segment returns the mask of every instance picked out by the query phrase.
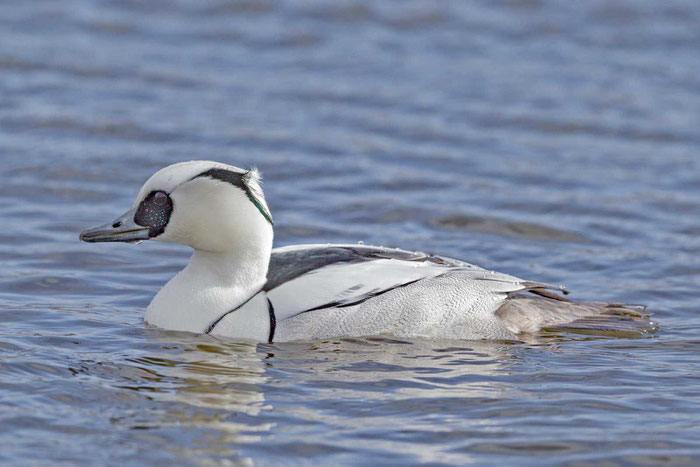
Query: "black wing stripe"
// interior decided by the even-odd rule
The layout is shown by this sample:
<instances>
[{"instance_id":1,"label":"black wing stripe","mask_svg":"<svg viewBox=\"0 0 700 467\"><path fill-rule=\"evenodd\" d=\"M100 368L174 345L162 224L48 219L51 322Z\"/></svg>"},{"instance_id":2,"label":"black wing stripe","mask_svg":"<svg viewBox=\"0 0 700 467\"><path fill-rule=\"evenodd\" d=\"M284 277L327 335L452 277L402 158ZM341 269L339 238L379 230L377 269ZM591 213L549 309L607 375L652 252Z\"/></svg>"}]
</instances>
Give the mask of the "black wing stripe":
<instances>
[{"instance_id":1,"label":"black wing stripe","mask_svg":"<svg viewBox=\"0 0 700 467\"><path fill-rule=\"evenodd\" d=\"M425 279L426 278L420 278L405 283L399 284L389 288L379 291L366 294L353 301L349 302L338 301L332 302L299 312L295 316L305 313L332 307L343 308L361 304L371 298L379 296L391 291L413 284Z\"/></svg>"},{"instance_id":2,"label":"black wing stripe","mask_svg":"<svg viewBox=\"0 0 700 467\"><path fill-rule=\"evenodd\" d=\"M262 290L270 291L292 280L325 267L338 264L353 264L372 261L380 259L395 259L404 261L432 263L438 265L472 267L456 260L420 253L414 253L406 251L389 249L381 247L336 245L324 246L311 245L306 248L289 251L273 251L271 257L268 273L268 280Z\"/></svg>"}]
</instances>

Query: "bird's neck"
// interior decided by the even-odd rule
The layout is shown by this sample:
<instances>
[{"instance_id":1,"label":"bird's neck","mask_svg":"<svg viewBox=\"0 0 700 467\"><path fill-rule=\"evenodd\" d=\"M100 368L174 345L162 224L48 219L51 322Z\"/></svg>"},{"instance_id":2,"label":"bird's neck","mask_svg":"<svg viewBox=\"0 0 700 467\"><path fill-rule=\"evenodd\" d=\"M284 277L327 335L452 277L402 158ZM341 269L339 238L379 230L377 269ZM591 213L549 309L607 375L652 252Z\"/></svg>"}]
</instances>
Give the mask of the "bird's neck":
<instances>
[{"instance_id":1,"label":"bird's neck","mask_svg":"<svg viewBox=\"0 0 700 467\"><path fill-rule=\"evenodd\" d=\"M200 333L205 331L214 321L228 311L239 306L259 291L266 281L272 246L272 236L268 239L248 244L238 244L236 250L215 252L196 250L185 269L168 282L153 299L147 310L145 319L148 323L165 329Z\"/></svg>"},{"instance_id":2,"label":"bird's neck","mask_svg":"<svg viewBox=\"0 0 700 467\"><path fill-rule=\"evenodd\" d=\"M244 251L230 252L212 252L196 250L190 260L189 264L182 272L187 278L200 284L206 283L211 286L244 291L248 291L252 288L260 287L265 283L271 252L271 248L249 248Z\"/></svg>"}]
</instances>

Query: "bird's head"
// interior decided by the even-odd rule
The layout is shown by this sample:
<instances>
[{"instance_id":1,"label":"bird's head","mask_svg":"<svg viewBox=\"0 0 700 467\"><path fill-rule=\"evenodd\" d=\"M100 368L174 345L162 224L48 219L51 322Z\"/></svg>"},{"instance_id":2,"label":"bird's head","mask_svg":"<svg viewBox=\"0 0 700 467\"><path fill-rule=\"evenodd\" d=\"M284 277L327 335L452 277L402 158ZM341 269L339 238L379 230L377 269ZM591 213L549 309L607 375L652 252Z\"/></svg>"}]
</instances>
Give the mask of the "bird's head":
<instances>
[{"instance_id":1,"label":"bird's head","mask_svg":"<svg viewBox=\"0 0 700 467\"><path fill-rule=\"evenodd\" d=\"M85 230L80 235L80 239L87 242L137 242L145 240L154 240L188 245L197 250L213 252L226 252L272 242L272 218L260 185L260 175L256 169L244 170L230 165L208 161L191 161L171 165L156 172L142 187L131 209L109 223Z\"/></svg>"}]
</instances>

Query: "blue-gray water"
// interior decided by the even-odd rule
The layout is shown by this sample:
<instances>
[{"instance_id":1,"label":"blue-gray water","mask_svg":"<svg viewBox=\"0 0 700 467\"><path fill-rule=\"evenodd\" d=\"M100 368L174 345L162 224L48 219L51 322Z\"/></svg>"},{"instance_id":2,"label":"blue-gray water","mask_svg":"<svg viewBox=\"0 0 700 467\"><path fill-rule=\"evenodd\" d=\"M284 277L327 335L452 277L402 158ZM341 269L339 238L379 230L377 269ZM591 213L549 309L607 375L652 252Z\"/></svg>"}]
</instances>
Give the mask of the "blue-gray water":
<instances>
[{"instance_id":1,"label":"blue-gray water","mask_svg":"<svg viewBox=\"0 0 700 467\"><path fill-rule=\"evenodd\" d=\"M531 0L464 2L213 1L182 2L7 0L0 15L0 461L6 464L204 464L249 461L260 464L303 463L631 463L700 461L700 189L700 4L696 0L555 2ZM262 169L276 224L276 245L357 241L441 253L529 279L567 284L576 299L601 299L649 304L661 329L654 337L623 339L571 335L541 336L527 342L392 341L373 338L256 346L146 328L141 317L152 296L187 261L189 250L173 245L80 244L76 238L81 228L110 220L130 206L141 184L161 166L188 159L210 159Z\"/></svg>"}]
</instances>

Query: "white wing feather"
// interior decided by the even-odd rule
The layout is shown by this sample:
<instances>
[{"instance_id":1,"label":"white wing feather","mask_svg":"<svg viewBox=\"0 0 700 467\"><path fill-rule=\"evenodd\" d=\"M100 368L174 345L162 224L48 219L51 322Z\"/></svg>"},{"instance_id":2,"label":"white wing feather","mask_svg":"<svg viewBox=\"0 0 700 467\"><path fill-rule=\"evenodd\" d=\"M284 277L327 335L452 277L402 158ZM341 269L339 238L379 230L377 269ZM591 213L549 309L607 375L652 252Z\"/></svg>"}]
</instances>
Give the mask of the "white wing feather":
<instances>
[{"instance_id":1,"label":"white wing feather","mask_svg":"<svg viewBox=\"0 0 700 467\"><path fill-rule=\"evenodd\" d=\"M340 263L317 269L283 284L267 293L272 303L278 320L282 320L303 312L327 306L346 306L366 298L414 281L434 277L449 271L448 267L425 262L414 262L391 259L379 259L358 263Z\"/></svg>"}]
</instances>

